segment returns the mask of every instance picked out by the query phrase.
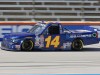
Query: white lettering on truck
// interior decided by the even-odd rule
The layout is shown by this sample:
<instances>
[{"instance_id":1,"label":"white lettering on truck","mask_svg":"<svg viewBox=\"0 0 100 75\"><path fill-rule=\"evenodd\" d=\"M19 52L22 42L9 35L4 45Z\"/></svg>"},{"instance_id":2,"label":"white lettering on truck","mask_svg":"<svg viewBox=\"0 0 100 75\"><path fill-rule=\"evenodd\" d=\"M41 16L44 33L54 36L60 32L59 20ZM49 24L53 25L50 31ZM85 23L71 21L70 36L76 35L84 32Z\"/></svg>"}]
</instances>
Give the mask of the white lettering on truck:
<instances>
[{"instance_id":1,"label":"white lettering on truck","mask_svg":"<svg viewBox=\"0 0 100 75\"><path fill-rule=\"evenodd\" d=\"M31 26L25 26L27 25L19 26L21 25L17 26L13 25L14 26L9 25L5 26L7 25L3 26L0 26L0 38L3 38L4 35L7 34L14 32L25 32L25 31L30 29L31 28L33 27Z\"/></svg>"}]
</instances>

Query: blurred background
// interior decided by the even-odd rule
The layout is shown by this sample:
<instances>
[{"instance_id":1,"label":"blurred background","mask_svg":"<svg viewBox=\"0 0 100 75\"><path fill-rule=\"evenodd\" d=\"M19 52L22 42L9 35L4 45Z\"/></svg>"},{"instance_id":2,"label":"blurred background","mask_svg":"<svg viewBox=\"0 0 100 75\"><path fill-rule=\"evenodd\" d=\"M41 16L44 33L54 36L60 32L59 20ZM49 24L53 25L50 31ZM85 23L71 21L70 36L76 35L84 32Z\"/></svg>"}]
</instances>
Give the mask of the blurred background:
<instances>
[{"instance_id":1,"label":"blurred background","mask_svg":"<svg viewBox=\"0 0 100 75\"><path fill-rule=\"evenodd\" d=\"M100 0L0 0L0 21L40 21L42 20L47 21L100 21Z\"/></svg>"}]
</instances>

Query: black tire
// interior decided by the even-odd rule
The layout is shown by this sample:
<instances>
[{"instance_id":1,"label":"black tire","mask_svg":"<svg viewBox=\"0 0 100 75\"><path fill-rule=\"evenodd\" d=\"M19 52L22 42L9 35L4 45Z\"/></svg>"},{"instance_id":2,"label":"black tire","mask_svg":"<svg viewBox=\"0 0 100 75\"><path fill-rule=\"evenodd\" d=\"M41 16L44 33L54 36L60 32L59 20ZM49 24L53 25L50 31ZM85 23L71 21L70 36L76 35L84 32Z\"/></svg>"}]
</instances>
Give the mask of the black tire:
<instances>
[{"instance_id":1,"label":"black tire","mask_svg":"<svg viewBox=\"0 0 100 75\"><path fill-rule=\"evenodd\" d=\"M72 50L79 51L83 49L83 41L80 39L75 39L72 43Z\"/></svg>"},{"instance_id":2,"label":"black tire","mask_svg":"<svg viewBox=\"0 0 100 75\"><path fill-rule=\"evenodd\" d=\"M21 49L23 51L32 51L34 48L34 42L30 39L26 39L22 42Z\"/></svg>"}]
</instances>

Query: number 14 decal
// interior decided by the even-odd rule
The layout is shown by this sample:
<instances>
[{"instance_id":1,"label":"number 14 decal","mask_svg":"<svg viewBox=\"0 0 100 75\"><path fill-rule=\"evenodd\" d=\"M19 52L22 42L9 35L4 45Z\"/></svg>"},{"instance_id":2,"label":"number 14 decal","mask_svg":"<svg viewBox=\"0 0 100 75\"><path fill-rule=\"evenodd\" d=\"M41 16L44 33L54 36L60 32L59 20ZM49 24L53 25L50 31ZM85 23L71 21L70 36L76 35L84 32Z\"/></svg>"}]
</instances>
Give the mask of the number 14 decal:
<instances>
[{"instance_id":1,"label":"number 14 decal","mask_svg":"<svg viewBox=\"0 0 100 75\"><path fill-rule=\"evenodd\" d=\"M51 40L51 36L49 36L45 39L46 43L46 48L49 48L51 44L52 45L55 47L53 48L57 48L59 46L60 42L59 39L60 41L60 36L56 36L53 40Z\"/></svg>"}]
</instances>

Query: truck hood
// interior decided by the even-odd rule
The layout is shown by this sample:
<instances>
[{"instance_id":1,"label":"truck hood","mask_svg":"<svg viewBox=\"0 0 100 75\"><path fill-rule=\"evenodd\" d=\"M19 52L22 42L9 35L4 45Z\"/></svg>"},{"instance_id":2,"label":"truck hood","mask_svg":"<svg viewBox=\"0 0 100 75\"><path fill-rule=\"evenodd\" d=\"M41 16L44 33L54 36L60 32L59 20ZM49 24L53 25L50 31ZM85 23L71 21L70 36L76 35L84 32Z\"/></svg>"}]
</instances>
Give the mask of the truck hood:
<instances>
[{"instance_id":1,"label":"truck hood","mask_svg":"<svg viewBox=\"0 0 100 75\"><path fill-rule=\"evenodd\" d=\"M9 37L10 39L10 37L19 38L20 37L21 38L25 37L29 36L27 37L31 36L31 37L35 36L35 34L24 32L20 32L22 33L13 33L5 35L5 37Z\"/></svg>"}]
</instances>

